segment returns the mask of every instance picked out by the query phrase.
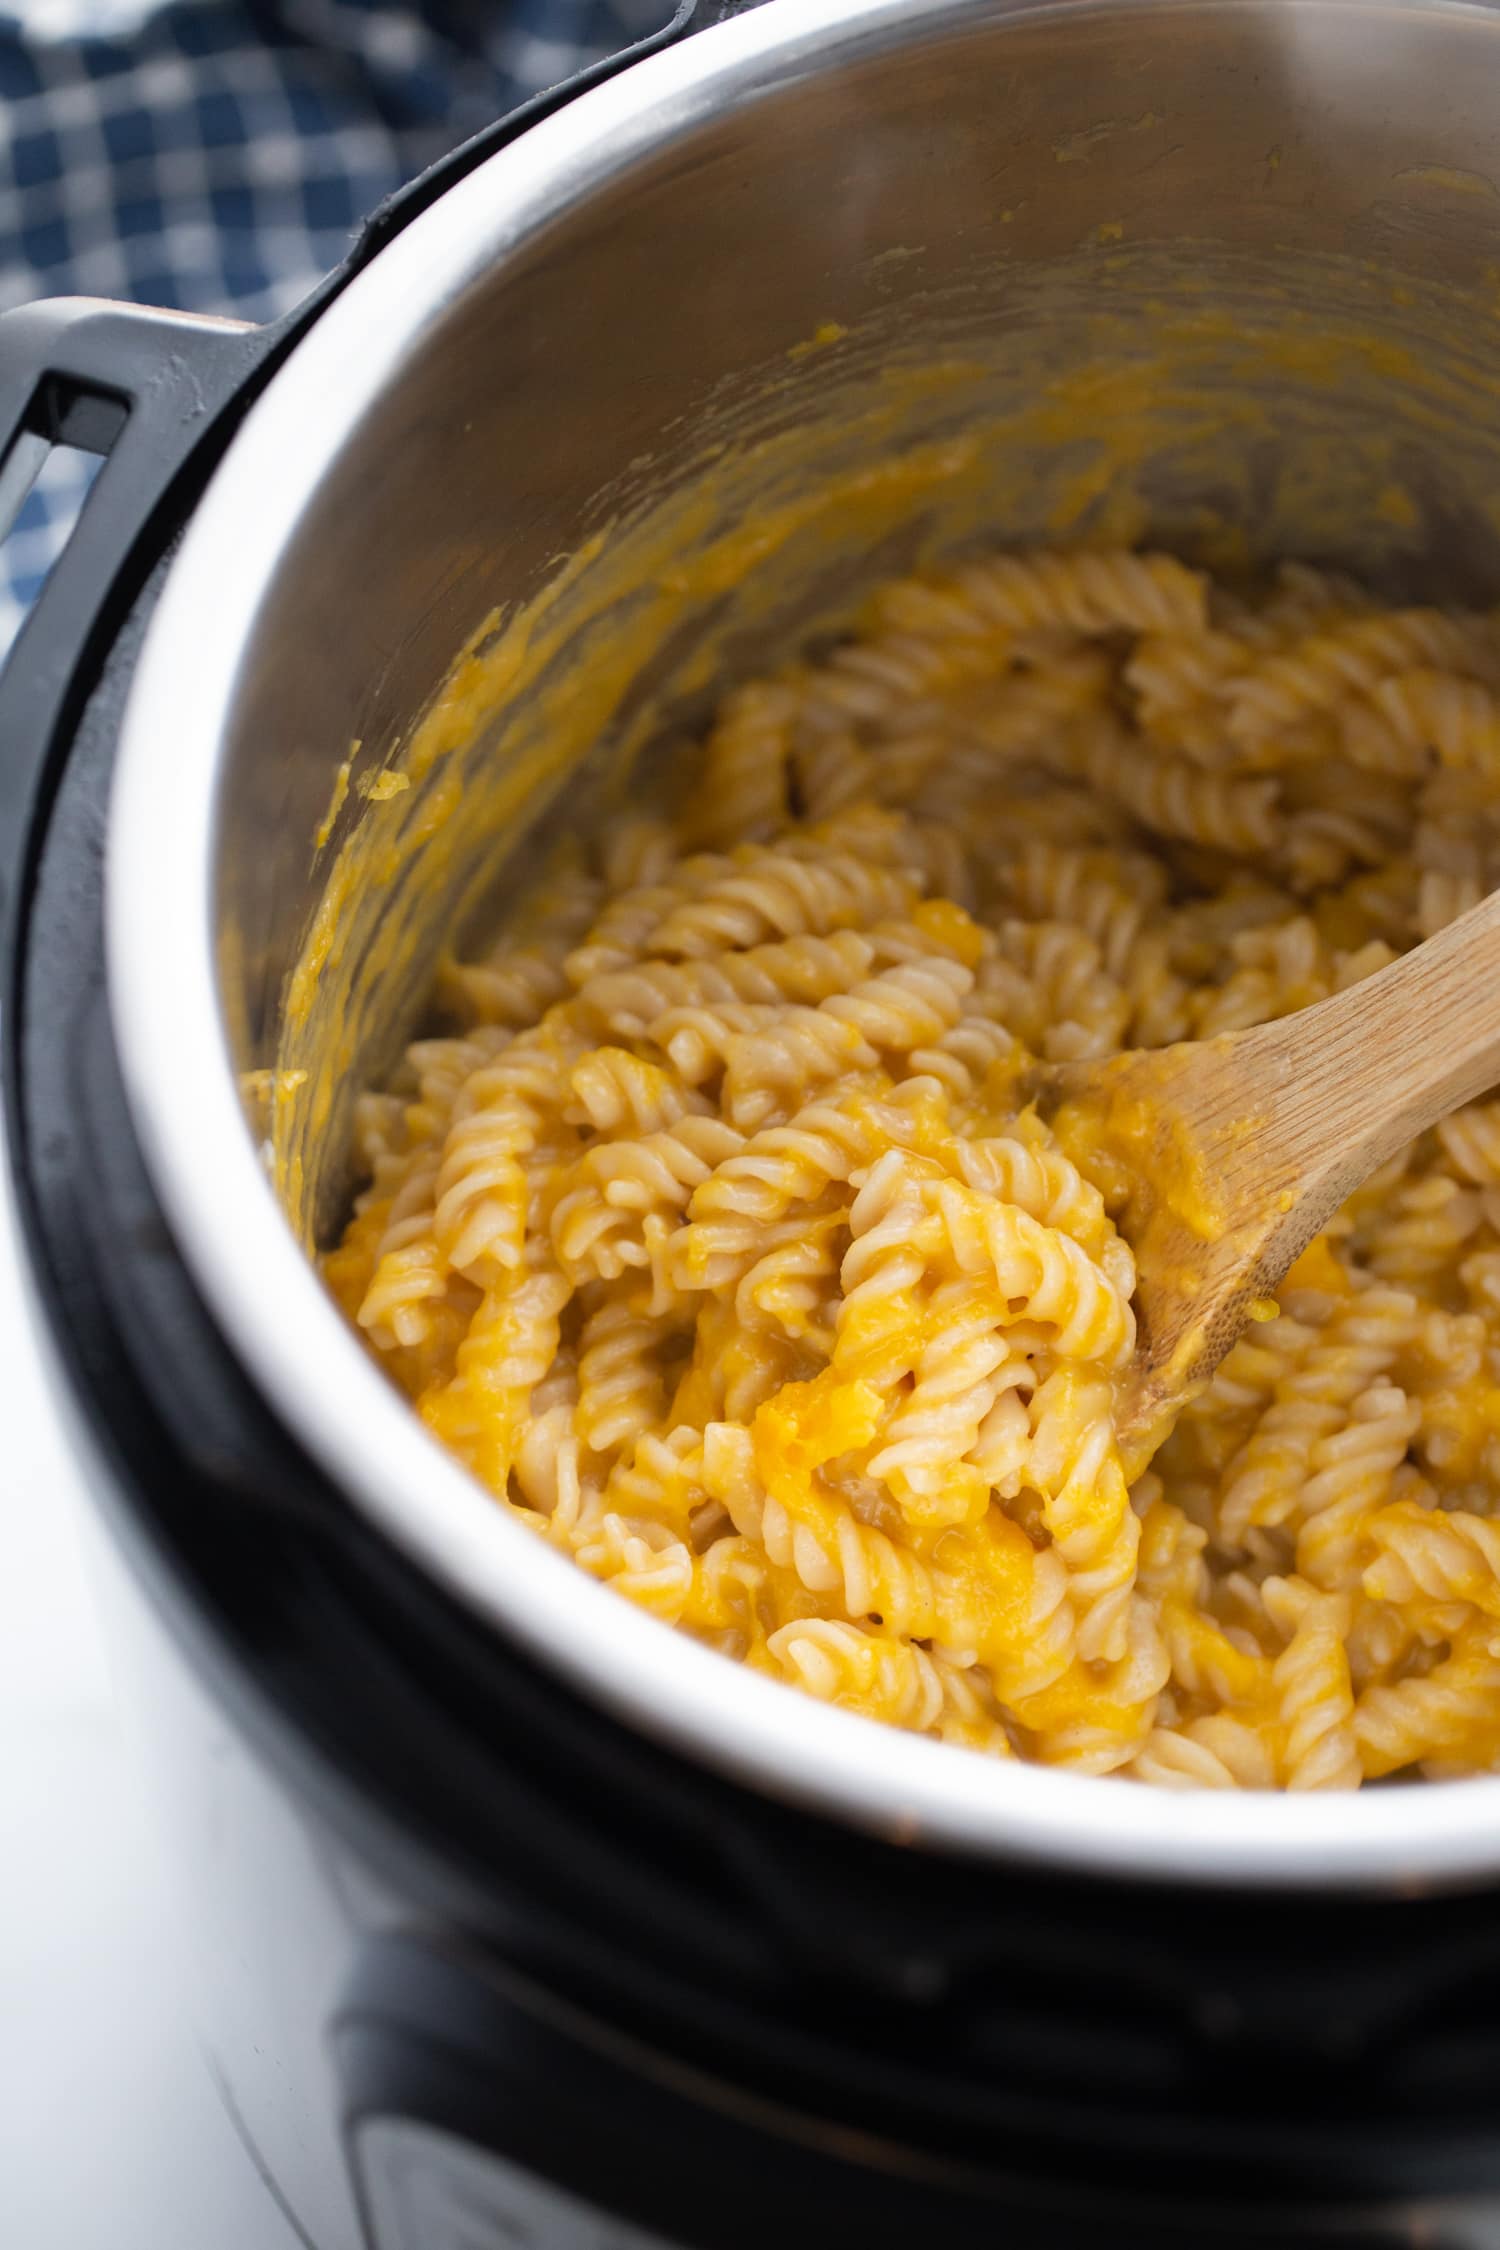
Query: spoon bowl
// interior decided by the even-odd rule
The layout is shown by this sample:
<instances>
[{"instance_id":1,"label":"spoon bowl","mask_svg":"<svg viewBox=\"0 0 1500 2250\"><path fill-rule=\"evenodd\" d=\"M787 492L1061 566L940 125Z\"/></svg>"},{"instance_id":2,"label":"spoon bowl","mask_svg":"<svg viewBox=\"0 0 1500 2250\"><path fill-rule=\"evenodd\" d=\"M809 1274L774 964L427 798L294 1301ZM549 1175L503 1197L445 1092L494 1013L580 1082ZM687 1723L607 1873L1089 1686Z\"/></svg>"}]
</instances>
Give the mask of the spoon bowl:
<instances>
[{"instance_id":1,"label":"spoon bowl","mask_svg":"<svg viewBox=\"0 0 1500 2250\"><path fill-rule=\"evenodd\" d=\"M1207 1040L1124 1054L1105 1062L1038 1067L1028 1088L1067 1150L1121 1212L1137 1261L1138 1342L1118 1416L1120 1443L1131 1473L1143 1467L1189 1396L1204 1383L1257 1311L1274 1312L1271 1294L1300 1253L1353 1191L1415 1135L1500 1081L1500 898L1496 893L1400 959L1344 991L1285 1018Z\"/></svg>"}]
</instances>

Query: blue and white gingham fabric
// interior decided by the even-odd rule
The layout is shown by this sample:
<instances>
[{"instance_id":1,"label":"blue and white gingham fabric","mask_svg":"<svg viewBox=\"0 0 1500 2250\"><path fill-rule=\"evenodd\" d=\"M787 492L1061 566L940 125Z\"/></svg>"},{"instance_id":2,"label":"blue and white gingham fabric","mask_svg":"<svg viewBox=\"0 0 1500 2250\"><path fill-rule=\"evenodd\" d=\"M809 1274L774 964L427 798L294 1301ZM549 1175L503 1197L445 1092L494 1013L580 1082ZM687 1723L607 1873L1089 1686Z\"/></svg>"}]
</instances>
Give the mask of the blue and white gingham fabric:
<instances>
[{"instance_id":1,"label":"blue and white gingham fabric","mask_svg":"<svg viewBox=\"0 0 1500 2250\"><path fill-rule=\"evenodd\" d=\"M674 0L203 0L144 6L133 0L0 0L0 311L40 295L85 294L260 320L285 312L345 253L362 216L387 193L496 116L670 20ZM53 454L0 553L0 653L2 657L71 525L95 464L76 454Z\"/></svg>"}]
</instances>

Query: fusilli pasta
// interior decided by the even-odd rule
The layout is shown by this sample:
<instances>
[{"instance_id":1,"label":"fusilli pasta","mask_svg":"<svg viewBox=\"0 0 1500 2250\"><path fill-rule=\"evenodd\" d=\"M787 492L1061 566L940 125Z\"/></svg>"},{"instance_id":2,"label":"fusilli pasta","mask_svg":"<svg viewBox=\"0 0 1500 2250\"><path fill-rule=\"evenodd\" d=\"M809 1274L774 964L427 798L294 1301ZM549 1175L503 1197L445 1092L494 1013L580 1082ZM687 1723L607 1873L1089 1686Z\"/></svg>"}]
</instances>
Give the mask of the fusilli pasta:
<instances>
[{"instance_id":1,"label":"fusilli pasta","mask_svg":"<svg viewBox=\"0 0 1500 2250\"><path fill-rule=\"evenodd\" d=\"M1129 1488L1115 1435L1115 1403L1136 1335L1123 1192L1066 1120L1045 1124L1020 1098L1026 1065L1211 1035L1300 1009L1380 967L1500 882L1500 627L1488 615L1382 610L1352 584L1293 564L1253 603L1163 555L1003 555L880 587L853 637L725 697L683 808L651 804L571 856L483 959L442 962L435 999L452 1032L414 1044L398 1082L360 1102L355 1149L367 1182L326 1268L329 1284L434 1431L521 1521L651 1614L804 1695L965 1748L1179 1787L1325 1789L1404 1772L1443 1777L1500 1766L1500 1102L1475 1104L1424 1136L1349 1201Z\"/></svg>"}]
</instances>

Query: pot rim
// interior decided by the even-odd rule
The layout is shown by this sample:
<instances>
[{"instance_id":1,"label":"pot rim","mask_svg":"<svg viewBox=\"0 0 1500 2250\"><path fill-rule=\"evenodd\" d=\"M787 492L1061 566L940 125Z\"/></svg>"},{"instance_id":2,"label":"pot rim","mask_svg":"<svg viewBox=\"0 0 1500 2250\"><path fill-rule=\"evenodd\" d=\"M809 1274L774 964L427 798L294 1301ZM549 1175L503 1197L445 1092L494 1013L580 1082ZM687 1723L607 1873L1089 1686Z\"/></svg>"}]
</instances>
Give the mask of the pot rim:
<instances>
[{"instance_id":1,"label":"pot rim","mask_svg":"<svg viewBox=\"0 0 1500 2250\"><path fill-rule=\"evenodd\" d=\"M974 0L826 0L815 25L789 0L702 33L581 96L485 162L410 224L325 310L252 409L194 514L152 622L127 707L107 838L106 939L111 1009L133 1123L181 1252L216 1319L290 1428L377 1529L487 1621L619 1718L756 1790L910 1845L1120 1877L1205 1884L1416 1890L1476 1881L1500 1871L1500 1778L1330 1797L1175 1793L989 1759L870 1723L759 1677L657 1623L510 1520L429 1433L367 1355L293 1237L246 1126L215 979L212 890L219 768L241 660L264 590L296 534L305 503L356 421L415 352L434 317L578 199L676 137L804 71L975 20ZM1059 12L1079 0L989 0L995 16ZM1435 9L1470 15L1466 0L1435 0Z\"/></svg>"}]
</instances>

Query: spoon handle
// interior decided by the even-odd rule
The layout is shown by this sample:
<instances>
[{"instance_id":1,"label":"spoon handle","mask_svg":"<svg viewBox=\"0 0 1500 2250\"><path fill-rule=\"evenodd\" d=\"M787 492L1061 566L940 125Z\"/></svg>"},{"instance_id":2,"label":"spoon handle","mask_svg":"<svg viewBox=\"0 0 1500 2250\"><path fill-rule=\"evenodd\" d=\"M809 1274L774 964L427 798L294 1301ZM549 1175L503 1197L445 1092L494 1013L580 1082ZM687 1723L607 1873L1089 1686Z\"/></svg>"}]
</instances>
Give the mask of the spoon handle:
<instances>
[{"instance_id":1,"label":"spoon handle","mask_svg":"<svg viewBox=\"0 0 1500 2250\"><path fill-rule=\"evenodd\" d=\"M1277 1168L1301 1179L1331 1209L1350 1190L1418 1133L1500 1081L1500 892L1496 892L1432 938L1362 982L1296 1015L1246 1032L1234 1041L1236 1061L1250 1086L1270 1097Z\"/></svg>"}]
</instances>

